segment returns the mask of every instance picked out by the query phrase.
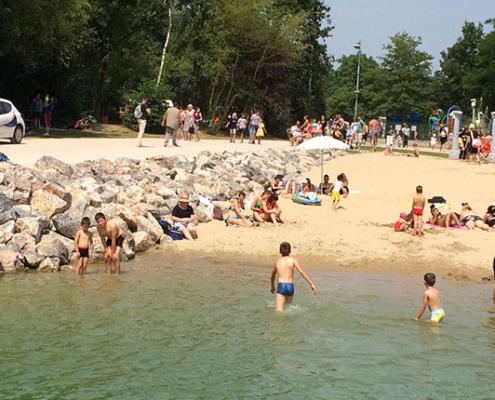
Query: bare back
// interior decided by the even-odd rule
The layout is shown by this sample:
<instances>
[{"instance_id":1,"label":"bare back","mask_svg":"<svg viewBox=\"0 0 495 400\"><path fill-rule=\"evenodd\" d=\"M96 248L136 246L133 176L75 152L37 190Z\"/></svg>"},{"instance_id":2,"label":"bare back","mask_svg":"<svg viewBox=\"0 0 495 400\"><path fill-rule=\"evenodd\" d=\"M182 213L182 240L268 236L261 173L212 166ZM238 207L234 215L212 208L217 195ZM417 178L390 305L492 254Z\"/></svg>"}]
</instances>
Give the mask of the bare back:
<instances>
[{"instance_id":1,"label":"bare back","mask_svg":"<svg viewBox=\"0 0 495 400\"><path fill-rule=\"evenodd\" d=\"M416 194L418 195L414 196L412 203L412 207L416 209L424 209L425 205L425 197L421 194Z\"/></svg>"},{"instance_id":2,"label":"bare back","mask_svg":"<svg viewBox=\"0 0 495 400\"><path fill-rule=\"evenodd\" d=\"M426 297L427 295L428 302L428 306L430 311L437 310L441 308L440 293L437 289L433 287L429 287L425 292Z\"/></svg>"},{"instance_id":3,"label":"bare back","mask_svg":"<svg viewBox=\"0 0 495 400\"><path fill-rule=\"evenodd\" d=\"M294 269L296 262L292 257L286 256L280 258L275 262L275 266L277 273L279 283L293 283Z\"/></svg>"}]
</instances>

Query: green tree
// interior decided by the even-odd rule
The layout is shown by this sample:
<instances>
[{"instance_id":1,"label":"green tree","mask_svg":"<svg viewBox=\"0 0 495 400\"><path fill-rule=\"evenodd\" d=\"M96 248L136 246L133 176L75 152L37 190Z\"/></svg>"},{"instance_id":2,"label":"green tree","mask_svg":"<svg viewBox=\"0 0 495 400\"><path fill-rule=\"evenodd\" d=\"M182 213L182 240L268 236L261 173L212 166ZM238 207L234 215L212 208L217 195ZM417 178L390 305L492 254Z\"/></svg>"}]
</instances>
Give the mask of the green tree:
<instances>
[{"instance_id":1,"label":"green tree","mask_svg":"<svg viewBox=\"0 0 495 400\"><path fill-rule=\"evenodd\" d=\"M384 47L387 52L382 59L381 67L387 72L383 76L383 80L377 86L377 96L381 101L376 107L376 111L383 114L386 113L402 114L404 119L408 112L428 109L431 104L431 61L433 57L427 53L419 50L418 47L422 44L421 37L414 38L405 33L399 33L390 38L390 43Z\"/></svg>"}]
</instances>

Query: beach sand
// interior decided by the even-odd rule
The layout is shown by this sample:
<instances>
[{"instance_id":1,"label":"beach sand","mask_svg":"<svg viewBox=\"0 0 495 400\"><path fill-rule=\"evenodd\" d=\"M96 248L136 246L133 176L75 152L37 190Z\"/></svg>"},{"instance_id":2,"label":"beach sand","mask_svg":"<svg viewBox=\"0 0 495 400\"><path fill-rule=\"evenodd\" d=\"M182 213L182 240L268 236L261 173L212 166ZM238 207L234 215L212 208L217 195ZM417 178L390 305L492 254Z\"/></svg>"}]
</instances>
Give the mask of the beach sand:
<instances>
[{"instance_id":1,"label":"beach sand","mask_svg":"<svg viewBox=\"0 0 495 400\"><path fill-rule=\"evenodd\" d=\"M362 153L339 157L326 163L324 169L333 182L338 173L345 172L349 180L351 191L361 191L342 200L338 210L333 209L330 196L323 196L323 204L319 207L296 204L285 194L278 202L287 218L298 222L293 225L280 225L264 224L256 228L225 227L224 222L215 221L199 226L200 241L192 242L176 242L172 251L210 257L224 256L242 259L253 258L265 261L270 268L278 254L278 246L283 240L291 243L294 256L298 258L303 266L319 269L421 276L428 272L432 272L445 279L467 281L479 281L493 279L492 262L495 255L495 234L477 230L471 231L437 228L425 226L425 238L412 237L409 233L393 232L393 226L401 211L409 212L411 207L406 204L414 197L416 185L423 185L425 198L430 198L436 195L444 196L455 212L462 208L455 203L467 202L483 217L488 205L495 203L490 183L495 177L495 165L471 165L460 161L428 157L413 158L405 157L386 157L381 153ZM320 181L320 168L315 168L308 175L315 184ZM429 209L425 209L425 220L430 216Z\"/></svg>"}]
</instances>

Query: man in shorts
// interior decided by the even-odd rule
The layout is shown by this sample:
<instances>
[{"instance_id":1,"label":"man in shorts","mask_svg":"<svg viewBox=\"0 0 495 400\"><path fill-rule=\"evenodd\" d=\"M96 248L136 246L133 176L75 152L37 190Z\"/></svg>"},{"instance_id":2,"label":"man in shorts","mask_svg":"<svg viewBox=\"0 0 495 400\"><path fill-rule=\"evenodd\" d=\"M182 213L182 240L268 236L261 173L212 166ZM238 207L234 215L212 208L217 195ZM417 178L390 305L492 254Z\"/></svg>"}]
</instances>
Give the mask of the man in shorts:
<instances>
[{"instance_id":1,"label":"man in shorts","mask_svg":"<svg viewBox=\"0 0 495 400\"><path fill-rule=\"evenodd\" d=\"M116 275L120 275L120 252L121 254L124 238L123 231L115 223L107 221L105 215L102 213L98 213L94 216L97 223L97 229L103 246L105 250L104 255L105 265L107 274L111 274L112 266L114 266Z\"/></svg>"},{"instance_id":2,"label":"man in shorts","mask_svg":"<svg viewBox=\"0 0 495 400\"><path fill-rule=\"evenodd\" d=\"M376 150L377 142L380 131L380 125L378 121L374 117L369 123L369 134L372 151L375 152Z\"/></svg>"}]
</instances>

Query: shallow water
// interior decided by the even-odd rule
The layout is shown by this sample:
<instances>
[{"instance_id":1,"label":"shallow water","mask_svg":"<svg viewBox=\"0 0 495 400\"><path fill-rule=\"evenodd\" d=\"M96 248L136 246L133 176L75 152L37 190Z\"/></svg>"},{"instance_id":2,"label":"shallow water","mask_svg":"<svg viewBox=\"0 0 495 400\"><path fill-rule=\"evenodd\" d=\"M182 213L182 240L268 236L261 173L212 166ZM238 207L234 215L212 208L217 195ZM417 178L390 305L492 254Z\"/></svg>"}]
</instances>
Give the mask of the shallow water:
<instances>
[{"instance_id":1,"label":"shallow water","mask_svg":"<svg viewBox=\"0 0 495 400\"><path fill-rule=\"evenodd\" d=\"M495 361L495 311L492 304L492 285L437 282L446 316L440 327L428 323L429 312L419 322L413 321L422 300L422 279L387 275L354 274L307 270L318 288L318 295L314 297L305 281L297 277L295 305L282 314L274 313L274 296L269 293L270 267L248 262L234 263L227 260L217 263L207 260L182 258L175 261L158 261L157 256L147 255L124 265L124 275L104 276L102 266L89 265L87 278L75 279L73 273L41 274L33 273L0 277L0 399L326 399L330 398L415 399L494 398L490 391Z\"/></svg>"}]
</instances>

